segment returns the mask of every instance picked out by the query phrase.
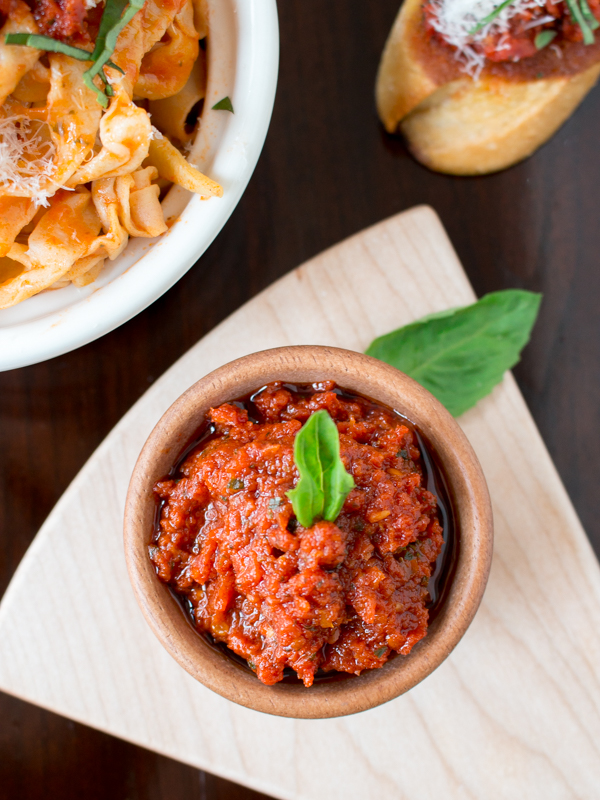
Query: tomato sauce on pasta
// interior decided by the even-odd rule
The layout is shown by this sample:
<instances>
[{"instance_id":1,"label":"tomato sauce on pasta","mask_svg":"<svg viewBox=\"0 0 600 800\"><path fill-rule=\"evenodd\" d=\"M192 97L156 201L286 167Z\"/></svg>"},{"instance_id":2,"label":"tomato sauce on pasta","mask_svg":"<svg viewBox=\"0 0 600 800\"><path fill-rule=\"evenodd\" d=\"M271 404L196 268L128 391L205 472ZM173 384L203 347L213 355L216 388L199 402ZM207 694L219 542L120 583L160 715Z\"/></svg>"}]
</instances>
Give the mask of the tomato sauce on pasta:
<instances>
[{"instance_id":1,"label":"tomato sauce on pasta","mask_svg":"<svg viewBox=\"0 0 600 800\"><path fill-rule=\"evenodd\" d=\"M206 199L222 196L222 187L188 163L183 154L196 132L192 111L200 109L206 88L206 52L199 42L208 35L204 0L146 0L119 32L110 60L89 76L93 50L105 6L102 1L87 9L84 0L0 0L0 308L11 306L45 290L73 284L81 287L94 281L107 261L112 261L122 253L131 237L155 238L168 230L160 201L169 184L176 183ZM30 34L36 36L34 44L21 44ZM55 42L78 48L76 52L62 49ZM6 41L17 33L19 42Z\"/></svg>"},{"instance_id":2,"label":"tomato sauce on pasta","mask_svg":"<svg viewBox=\"0 0 600 800\"><path fill-rule=\"evenodd\" d=\"M32 11L41 33L63 40L86 39L87 27L85 22L89 12L95 12L95 8L88 10L85 0L28 0L28 4Z\"/></svg>"}]
</instances>

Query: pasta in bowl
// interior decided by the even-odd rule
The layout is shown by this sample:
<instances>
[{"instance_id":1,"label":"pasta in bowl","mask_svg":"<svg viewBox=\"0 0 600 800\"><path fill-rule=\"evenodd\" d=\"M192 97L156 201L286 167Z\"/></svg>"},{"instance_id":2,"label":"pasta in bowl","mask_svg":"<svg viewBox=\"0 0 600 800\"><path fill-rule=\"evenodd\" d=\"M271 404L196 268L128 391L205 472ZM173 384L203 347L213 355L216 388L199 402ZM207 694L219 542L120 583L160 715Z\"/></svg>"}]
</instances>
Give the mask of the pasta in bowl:
<instances>
[{"instance_id":1,"label":"pasta in bowl","mask_svg":"<svg viewBox=\"0 0 600 800\"><path fill-rule=\"evenodd\" d=\"M5 17L0 57L0 185L0 323L0 369L34 363L97 338L151 303L186 271L214 238L236 205L258 159L272 109L276 79L278 47L275 2L146 0L118 34L116 45L94 76L94 35L102 32L103 3L87 11L90 34L71 37L65 52L40 49L40 37L46 47L43 18L19 0L12 1L23 13ZM28 34L26 25L40 32L12 45L5 33ZM234 114L222 110L224 97L233 101ZM84 55L71 55L68 47L83 49ZM199 125L193 120L203 102ZM14 158L15 139L21 151Z\"/></svg>"},{"instance_id":2,"label":"pasta in bowl","mask_svg":"<svg viewBox=\"0 0 600 800\"><path fill-rule=\"evenodd\" d=\"M203 51L198 42L206 37L207 11L203 2L188 0L149 0L129 7L135 13L118 34L114 49L107 45L110 33L102 37L104 21L114 10L115 28L121 21L119 0L106 0L98 23L97 7L80 0L51 9L45 0L31 0L33 10L22 0L5 0L8 14L0 36L0 59L7 62L3 70L0 115L2 158L0 165L0 251L8 277L0 287L0 308L10 306L60 282L86 286L98 276L106 258L113 260L122 253L130 236L152 238L165 232L167 228L160 202L160 180L178 183L205 198L223 195L222 187L188 164L179 149L151 123L152 103L160 103L176 97L192 83L196 103L204 97ZM86 48L96 26L95 43L103 38L107 64L101 68L102 77L90 75L89 61L101 47ZM167 130L180 145L188 144L190 131L167 122ZM83 48L73 47L72 40L83 42Z\"/></svg>"}]
</instances>

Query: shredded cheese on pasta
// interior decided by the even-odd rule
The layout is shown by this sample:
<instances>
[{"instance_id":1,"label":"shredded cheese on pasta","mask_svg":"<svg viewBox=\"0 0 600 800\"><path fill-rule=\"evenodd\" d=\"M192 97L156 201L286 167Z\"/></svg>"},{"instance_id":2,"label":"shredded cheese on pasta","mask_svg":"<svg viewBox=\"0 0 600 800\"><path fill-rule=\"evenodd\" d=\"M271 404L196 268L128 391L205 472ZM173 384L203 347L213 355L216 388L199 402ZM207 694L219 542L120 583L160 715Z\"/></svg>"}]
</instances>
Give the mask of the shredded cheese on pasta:
<instances>
[{"instance_id":1,"label":"shredded cheese on pasta","mask_svg":"<svg viewBox=\"0 0 600 800\"><path fill-rule=\"evenodd\" d=\"M21 115L14 115L0 120L0 193L4 192L33 198L37 205L47 206L50 193L46 187L54 171L53 159L56 153L56 147L50 139L44 139L41 134L41 125Z\"/></svg>"}]
</instances>

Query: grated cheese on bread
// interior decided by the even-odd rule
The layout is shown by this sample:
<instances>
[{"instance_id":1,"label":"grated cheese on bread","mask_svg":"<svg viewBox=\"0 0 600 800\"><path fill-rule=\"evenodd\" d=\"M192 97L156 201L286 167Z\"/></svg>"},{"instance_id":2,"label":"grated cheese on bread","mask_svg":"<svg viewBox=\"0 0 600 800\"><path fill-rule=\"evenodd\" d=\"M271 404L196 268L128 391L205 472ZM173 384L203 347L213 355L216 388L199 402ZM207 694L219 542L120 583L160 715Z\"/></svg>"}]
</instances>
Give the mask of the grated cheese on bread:
<instances>
[{"instance_id":1,"label":"grated cheese on bread","mask_svg":"<svg viewBox=\"0 0 600 800\"><path fill-rule=\"evenodd\" d=\"M376 85L376 99L379 116L386 129L393 134L399 127L415 157L431 169L452 174L471 175L488 173L503 169L529 156L552 135L574 110L596 82L600 74L600 59L573 75L549 75L530 80L513 80L484 74L477 80L467 74L449 80L430 72L417 38L423 35L423 0L405 0L388 38L381 60ZM445 0L458 4L448 19L460 20L467 0ZM477 13L486 16L482 7ZM462 31L468 25L462 20Z\"/></svg>"},{"instance_id":2,"label":"grated cheese on bread","mask_svg":"<svg viewBox=\"0 0 600 800\"><path fill-rule=\"evenodd\" d=\"M462 62L464 71L477 79L485 64L485 55L472 45L480 44L490 35L498 38L496 49L500 51L508 46L503 37L509 30L511 20L516 16L528 11L545 10L546 0L516 0L501 10L493 20L475 33L470 33L501 4L499 0L438 0L431 0L429 6L434 13L429 20L431 25L447 43L456 49L455 55ZM545 20L547 14L541 14L538 24Z\"/></svg>"}]
</instances>

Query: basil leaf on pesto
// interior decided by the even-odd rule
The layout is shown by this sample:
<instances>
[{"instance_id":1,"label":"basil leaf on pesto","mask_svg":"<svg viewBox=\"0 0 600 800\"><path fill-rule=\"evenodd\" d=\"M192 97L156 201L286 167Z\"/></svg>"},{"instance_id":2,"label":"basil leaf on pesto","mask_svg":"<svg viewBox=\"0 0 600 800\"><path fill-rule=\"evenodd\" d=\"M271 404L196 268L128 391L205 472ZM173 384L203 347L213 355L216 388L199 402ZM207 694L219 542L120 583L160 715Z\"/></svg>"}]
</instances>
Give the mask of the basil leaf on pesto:
<instances>
[{"instance_id":1,"label":"basil leaf on pesto","mask_svg":"<svg viewBox=\"0 0 600 800\"><path fill-rule=\"evenodd\" d=\"M519 361L521 351L528 341L539 310L542 295L522 290L505 290L488 294L474 304L439 315L431 315L374 340L367 350L367 354L386 362L409 375L432 393L455 416L462 414L484 397L502 380L503 375Z\"/></svg>"},{"instance_id":2,"label":"basil leaf on pesto","mask_svg":"<svg viewBox=\"0 0 600 800\"><path fill-rule=\"evenodd\" d=\"M346 470L340 456L340 444L337 426L327 411L321 409L310 416L296 436L294 443L294 459L300 478L295 488L287 493L299 523L308 529L318 517L332 522L337 518L348 494L355 485L353 478Z\"/></svg>"}]
</instances>

